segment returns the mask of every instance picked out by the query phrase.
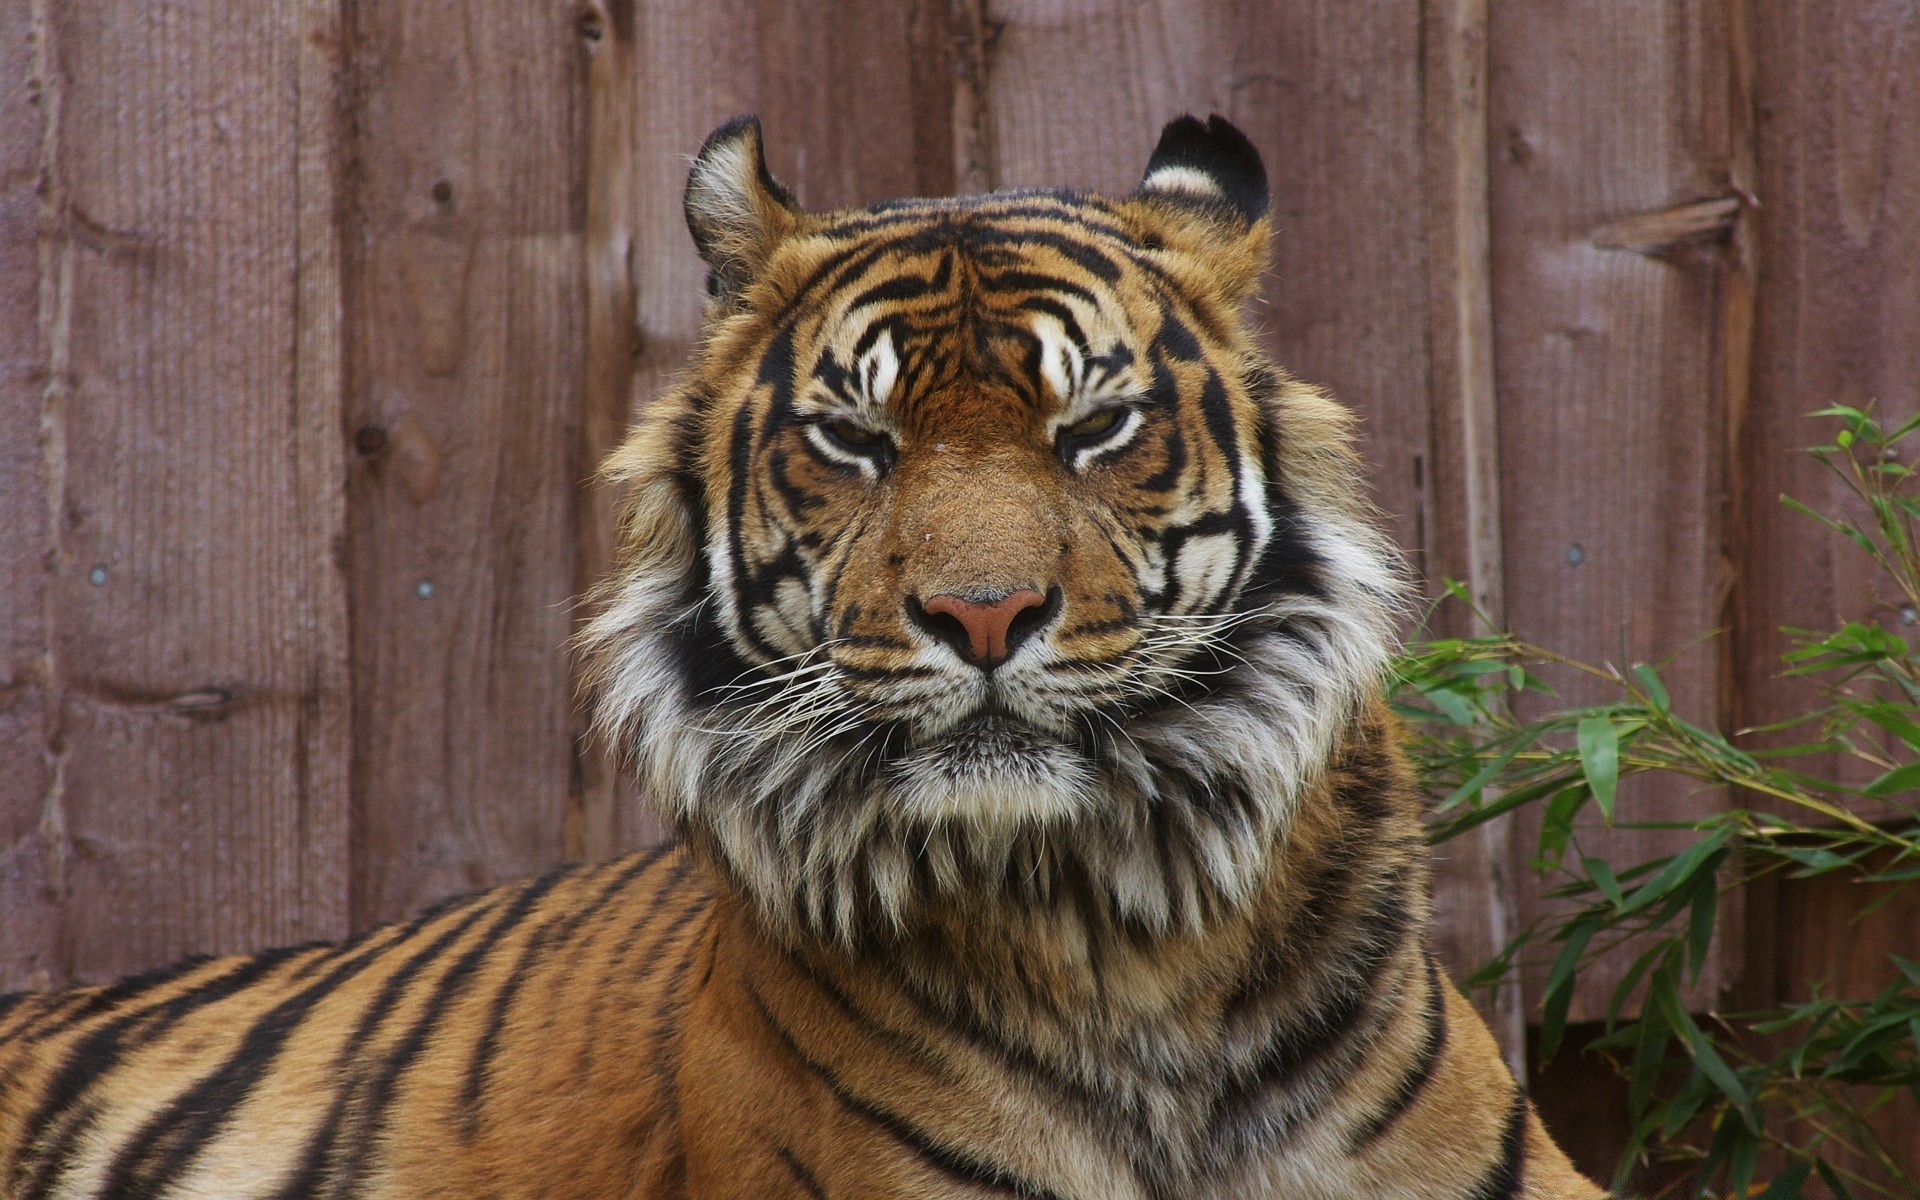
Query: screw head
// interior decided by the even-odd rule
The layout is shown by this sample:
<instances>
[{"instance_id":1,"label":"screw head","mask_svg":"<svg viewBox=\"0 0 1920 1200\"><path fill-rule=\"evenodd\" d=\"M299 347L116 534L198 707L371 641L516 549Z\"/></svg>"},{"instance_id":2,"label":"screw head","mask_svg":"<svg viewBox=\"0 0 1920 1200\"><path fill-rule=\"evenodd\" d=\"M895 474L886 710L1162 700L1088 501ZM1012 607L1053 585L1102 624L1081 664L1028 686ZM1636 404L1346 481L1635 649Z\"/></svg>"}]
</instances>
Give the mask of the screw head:
<instances>
[{"instance_id":1,"label":"screw head","mask_svg":"<svg viewBox=\"0 0 1920 1200\"><path fill-rule=\"evenodd\" d=\"M420 580L415 587L416 595L422 598L429 598L434 594L435 586L430 580Z\"/></svg>"},{"instance_id":2,"label":"screw head","mask_svg":"<svg viewBox=\"0 0 1920 1200\"><path fill-rule=\"evenodd\" d=\"M1573 544L1568 547L1565 558L1568 565L1577 567L1583 564L1585 560L1585 550L1580 544Z\"/></svg>"},{"instance_id":3,"label":"screw head","mask_svg":"<svg viewBox=\"0 0 1920 1200\"><path fill-rule=\"evenodd\" d=\"M88 578L92 586L99 587L104 586L108 580L108 571L104 565L95 565L89 573Z\"/></svg>"}]
</instances>

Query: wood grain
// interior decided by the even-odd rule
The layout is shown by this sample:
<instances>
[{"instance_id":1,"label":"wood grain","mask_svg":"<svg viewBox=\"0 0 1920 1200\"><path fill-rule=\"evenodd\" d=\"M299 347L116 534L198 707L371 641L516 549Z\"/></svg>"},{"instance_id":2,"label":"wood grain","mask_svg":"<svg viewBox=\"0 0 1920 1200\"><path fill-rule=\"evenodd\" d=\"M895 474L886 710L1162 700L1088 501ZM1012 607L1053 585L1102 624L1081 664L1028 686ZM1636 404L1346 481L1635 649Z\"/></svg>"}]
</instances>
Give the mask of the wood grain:
<instances>
[{"instance_id":1,"label":"wood grain","mask_svg":"<svg viewBox=\"0 0 1920 1200\"><path fill-rule=\"evenodd\" d=\"M1424 482L1423 563L1431 589L1449 579L1465 584L1480 618L1463 605L1448 605L1435 613L1434 634L1458 636L1505 628L1504 557L1501 535L1498 408L1494 371L1487 149L1488 10L1486 0L1450 0L1426 6L1423 44L1429 336L1432 444ZM1512 841L1513 818L1500 818L1434 849L1435 951L1458 978L1501 953L1516 934L1520 879ZM1510 986L1474 999L1498 1037L1516 1074L1524 1078L1526 1014L1521 988Z\"/></svg>"},{"instance_id":2,"label":"wood grain","mask_svg":"<svg viewBox=\"0 0 1920 1200\"><path fill-rule=\"evenodd\" d=\"M580 462L593 469L618 445L628 423L639 337L636 319L634 200L637 107L633 104L634 6L631 0L609 4L595 0L581 10L578 27L587 61L587 107L584 246L586 347ZM568 859L602 859L638 843L657 841L665 832L647 825L638 800L614 753L591 732L588 706L577 703L574 716L575 766L562 848ZM612 568L617 499L612 488L589 483L582 494L576 530L573 594L582 598ZM576 631L592 615L582 599L574 617Z\"/></svg>"},{"instance_id":3,"label":"wood grain","mask_svg":"<svg viewBox=\"0 0 1920 1200\"><path fill-rule=\"evenodd\" d=\"M1691 239L1635 250L1598 245L1595 235L1632 216L1727 194L1730 157L1728 39L1720 4L1593 1L1556 11L1502 0L1491 5L1491 223L1507 613L1521 636L1592 662L1661 659L1717 627L1725 583L1723 490L1727 476L1722 360L1725 259L1717 242ZM1724 640L1689 648L1664 672L1679 710L1707 723L1717 723ZM1634 781L1619 801L1623 819L1673 820L1712 811L1722 798L1675 782ZM1659 831L1587 832L1580 839L1617 863L1641 861L1676 843ZM1623 963L1585 970L1574 1006L1576 1021L1602 1012ZM1555 677L1564 704L1597 698L1585 681ZM1517 844L1532 846L1537 819L1522 822ZM1716 967L1700 994L1710 996L1725 974ZM1542 910L1529 899L1522 921Z\"/></svg>"},{"instance_id":4,"label":"wood grain","mask_svg":"<svg viewBox=\"0 0 1920 1200\"><path fill-rule=\"evenodd\" d=\"M9 421L37 415L39 460L18 476L41 492L27 525L41 570L18 563L33 651L9 632L10 676L28 652L32 665L8 709L9 757L25 766L8 799L7 926L53 936L37 953L7 954L7 983L107 978L193 951L236 950L345 932L344 597L333 553L341 525L337 435L340 398L324 364L337 356L323 308L338 298L313 215L329 206L330 172L295 152L327 137L315 114L332 109L333 72L307 39L331 34L325 9L290 5L256 22L232 22L217 5L35 4L31 112L9 111L7 252L20 264L19 138L37 142L33 342L20 370L10 349Z\"/></svg>"},{"instance_id":5,"label":"wood grain","mask_svg":"<svg viewBox=\"0 0 1920 1200\"><path fill-rule=\"evenodd\" d=\"M0 923L0 992L70 978L72 946L61 939L62 812L53 769L52 738L58 701L53 684L47 604L59 521L49 484L60 460L59 424L43 427L44 413L65 403L64 365L56 371L50 352L64 293L39 230L56 195L42 189L43 161L59 127L62 87L47 78L46 7L41 3L0 7L0 523L8 532L0 541L0 772Z\"/></svg>"},{"instance_id":6,"label":"wood grain","mask_svg":"<svg viewBox=\"0 0 1920 1200\"><path fill-rule=\"evenodd\" d=\"M1920 411L1920 294L1911 264L1920 261L1920 129L1911 118L1920 88L1920 15L1902 6L1855 6L1825 14L1763 4L1755 9L1759 95L1756 238L1765 269L1758 304L1744 494L1748 532L1740 564L1740 722L1768 724L1813 707L1806 682L1780 678L1779 657L1793 645L1783 626L1831 630L1848 621L1880 621L1911 638L1916 625L1857 548L1779 503L1784 493L1822 511L1842 512L1865 523L1869 515L1802 448L1831 440L1832 424L1806 415L1829 404L1873 405L1891 422ZM1835 758L1816 767L1860 776Z\"/></svg>"},{"instance_id":7,"label":"wood grain","mask_svg":"<svg viewBox=\"0 0 1920 1200\"><path fill-rule=\"evenodd\" d=\"M347 238L349 422L358 455L349 476L353 621L353 920L356 928L403 915L434 899L540 870L562 858L575 765L572 686L566 659L583 483L585 339L583 262L586 63L578 14L570 7L445 1L355 5L355 204Z\"/></svg>"}]
</instances>

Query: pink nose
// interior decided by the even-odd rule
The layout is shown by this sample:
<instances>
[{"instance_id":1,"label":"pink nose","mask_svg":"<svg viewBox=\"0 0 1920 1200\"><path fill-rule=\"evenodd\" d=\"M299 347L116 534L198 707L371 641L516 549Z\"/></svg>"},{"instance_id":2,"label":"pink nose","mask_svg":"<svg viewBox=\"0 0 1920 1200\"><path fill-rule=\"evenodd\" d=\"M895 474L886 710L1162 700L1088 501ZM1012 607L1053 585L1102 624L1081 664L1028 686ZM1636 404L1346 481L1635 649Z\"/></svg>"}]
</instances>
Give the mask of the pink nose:
<instances>
[{"instance_id":1,"label":"pink nose","mask_svg":"<svg viewBox=\"0 0 1920 1200\"><path fill-rule=\"evenodd\" d=\"M1030 611L1051 608L1045 595L1031 588L1019 590L999 599L981 602L950 594L936 595L919 604L923 626L946 642L971 664L988 670L1005 660L1026 634L1044 624L1047 614Z\"/></svg>"}]
</instances>

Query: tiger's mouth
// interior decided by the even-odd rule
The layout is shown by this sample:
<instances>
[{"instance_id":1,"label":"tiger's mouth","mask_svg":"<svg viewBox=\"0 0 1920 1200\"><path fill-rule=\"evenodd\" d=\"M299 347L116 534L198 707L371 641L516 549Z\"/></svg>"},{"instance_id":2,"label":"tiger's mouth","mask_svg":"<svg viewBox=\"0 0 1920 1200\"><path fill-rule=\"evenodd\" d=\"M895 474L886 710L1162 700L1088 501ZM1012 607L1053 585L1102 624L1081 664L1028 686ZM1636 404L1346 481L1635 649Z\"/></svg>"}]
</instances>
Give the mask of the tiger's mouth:
<instances>
[{"instance_id":1,"label":"tiger's mouth","mask_svg":"<svg viewBox=\"0 0 1920 1200\"><path fill-rule=\"evenodd\" d=\"M1092 792L1093 772L1087 758L1065 738L1014 713L995 706L984 706L944 730L910 747L889 765L890 775L911 816L927 819L961 819L988 826L1068 818L1082 809Z\"/></svg>"},{"instance_id":2,"label":"tiger's mouth","mask_svg":"<svg viewBox=\"0 0 1920 1200\"><path fill-rule=\"evenodd\" d=\"M1058 744L1060 739L1010 711L996 706L987 706L962 720L929 743L952 756L972 756L1002 760L1037 751L1048 745Z\"/></svg>"}]
</instances>

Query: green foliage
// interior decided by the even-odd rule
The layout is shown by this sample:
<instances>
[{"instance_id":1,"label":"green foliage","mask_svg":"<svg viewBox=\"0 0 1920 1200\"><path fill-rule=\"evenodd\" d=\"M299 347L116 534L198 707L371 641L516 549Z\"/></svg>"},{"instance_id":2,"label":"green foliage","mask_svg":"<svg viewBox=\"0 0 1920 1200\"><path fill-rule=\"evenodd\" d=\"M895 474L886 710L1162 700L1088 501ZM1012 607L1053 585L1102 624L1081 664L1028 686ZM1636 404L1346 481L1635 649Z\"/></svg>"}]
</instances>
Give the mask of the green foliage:
<instances>
[{"instance_id":1,"label":"green foliage","mask_svg":"<svg viewBox=\"0 0 1920 1200\"><path fill-rule=\"evenodd\" d=\"M1920 964L1890 955L1896 981L1874 996L1825 996L1760 1012L1692 1014L1684 1000L1712 953L1721 898L1769 877L1839 876L1860 883L1863 909L1920 877L1920 652L1895 629L1920 609L1920 488L1899 453L1920 427L1920 418L1884 429L1869 412L1838 406L1818 413L1838 426L1833 442L1810 450L1845 485L1858 518L1783 502L1828 527L1870 557L1883 583L1901 597L1889 626L1855 621L1831 632L1794 629L1783 672L1806 684L1805 712L1791 721L1731 737L1682 717L1661 680L1662 664L1592 665L1501 635L1416 643L1399 663L1395 702L1436 802L1432 838L1440 842L1523 807L1539 810L1535 866L1547 880L1552 910L1464 983L1470 987L1512 986L1520 968L1546 969L1540 1052L1549 1059L1561 1046L1577 978L1597 955L1618 953L1632 964L1607 1005L1604 1037L1594 1044L1627 1080L1634 1131L1613 1185L1622 1189L1636 1165L1653 1160L1690 1164L1690 1193L1795 1198L1817 1180L1834 1196L1917 1196L1920 1184L1876 1136L1867 1116L1903 1089L1920 1099ZM1630 776L1662 775L1726 793L1730 807L1687 825L1636 820ZM1609 858L1595 827L1679 829L1682 848L1646 862ZM1596 680L1603 703L1563 708L1540 676ZM1756 1180L1762 1161L1772 1164L1770 1179Z\"/></svg>"}]
</instances>

